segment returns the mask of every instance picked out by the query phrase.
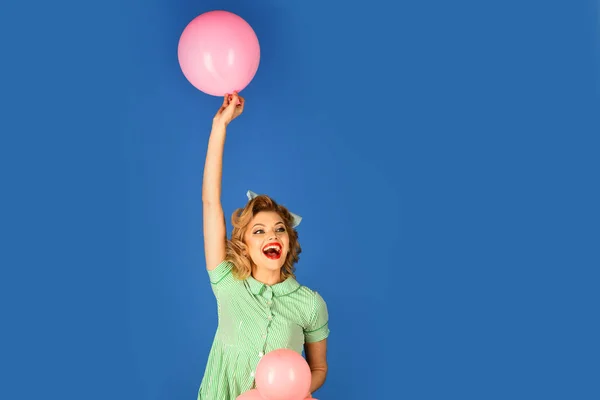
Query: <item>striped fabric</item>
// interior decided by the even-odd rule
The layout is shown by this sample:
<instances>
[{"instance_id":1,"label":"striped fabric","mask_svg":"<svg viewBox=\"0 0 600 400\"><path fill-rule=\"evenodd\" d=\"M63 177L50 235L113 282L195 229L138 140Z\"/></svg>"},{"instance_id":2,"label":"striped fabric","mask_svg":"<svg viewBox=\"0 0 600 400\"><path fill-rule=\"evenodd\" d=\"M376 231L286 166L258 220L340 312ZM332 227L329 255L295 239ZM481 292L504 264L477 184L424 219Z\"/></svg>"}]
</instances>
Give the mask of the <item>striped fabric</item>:
<instances>
[{"instance_id":1,"label":"striped fabric","mask_svg":"<svg viewBox=\"0 0 600 400\"><path fill-rule=\"evenodd\" d=\"M251 277L244 280L238 280L234 278L231 271L233 266L230 262L224 261L209 273L211 285L217 301L218 311L218 325L198 395L198 400L234 400L241 394L254 387L254 373L257 365L262 356L270 351L282 348L292 349L302 355L304 343L321 341L329 336L327 305L317 292L299 284L294 278L289 278L283 282L270 286L261 283Z\"/></svg>"}]
</instances>

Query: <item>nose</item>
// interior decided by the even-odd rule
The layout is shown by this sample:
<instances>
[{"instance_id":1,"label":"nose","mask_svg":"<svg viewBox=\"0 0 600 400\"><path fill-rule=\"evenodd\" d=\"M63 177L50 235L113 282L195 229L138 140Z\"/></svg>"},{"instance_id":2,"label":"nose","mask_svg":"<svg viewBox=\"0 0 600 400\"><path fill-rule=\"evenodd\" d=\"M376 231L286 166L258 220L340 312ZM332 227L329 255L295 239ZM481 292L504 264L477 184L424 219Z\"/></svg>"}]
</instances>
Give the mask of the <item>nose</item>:
<instances>
[{"instance_id":1,"label":"nose","mask_svg":"<svg viewBox=\"0 0 600 400\"><path fill-rule=\"evenodd\" d=\"M278 240L278 236L276 232L274 232L269 236L269 240Z\"/></svg>"}]
</instances>

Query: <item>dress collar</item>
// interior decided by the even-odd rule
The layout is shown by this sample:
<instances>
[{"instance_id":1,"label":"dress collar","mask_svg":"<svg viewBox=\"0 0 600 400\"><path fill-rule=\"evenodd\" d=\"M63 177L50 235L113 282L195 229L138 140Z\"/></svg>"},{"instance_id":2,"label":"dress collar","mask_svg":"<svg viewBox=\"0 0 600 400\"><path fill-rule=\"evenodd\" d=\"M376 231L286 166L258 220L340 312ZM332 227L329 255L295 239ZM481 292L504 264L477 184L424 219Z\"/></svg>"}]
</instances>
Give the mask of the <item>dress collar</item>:
<instances>
[{"instance_id":1,"label":"dress collar","mask_svg":"<svg viewBox=\"0 0 600 400\"><path fill-rule=\"evenodd\" d=\"M276 297L288 295L298 289L300 285L294 278L290 277L284 281L273 285L267 285L258 281L250 275L246 280L249 286L250 291L255 295L259 295L270 298L274 296Z\"/></svg>"}]
</instances>

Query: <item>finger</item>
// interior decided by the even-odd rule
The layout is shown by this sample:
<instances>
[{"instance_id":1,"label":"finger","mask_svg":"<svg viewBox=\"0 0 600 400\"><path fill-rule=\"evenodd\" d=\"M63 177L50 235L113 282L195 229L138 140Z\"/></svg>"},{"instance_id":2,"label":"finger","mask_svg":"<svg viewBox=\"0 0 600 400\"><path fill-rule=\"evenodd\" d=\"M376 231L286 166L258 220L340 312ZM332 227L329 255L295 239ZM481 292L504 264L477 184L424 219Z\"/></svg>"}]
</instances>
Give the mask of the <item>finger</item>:
<instances>
[{"instance_id":1,"label":"finger","mask_svg":"<svg viewBox=\"0 0 600 400\"><path fill-rule=\"evenodd\" d=\"M241 105L244 100L239 94L237 91L234 91L232 95L232 101L234 101L238 106Z\"/></svg>"},{"instance_id":2,"label":"finger","mask_svg":"<svg viewBox=\"0 0 600 400\"><path fill-rule=\"evenodd\" d=\"M236 94L232 94L231 97L230 101L227 107L235 108L239 103L239 98Z\"/></svg>"},{"instance_id":3,"label":"finger","mask_svg":"<svg viewBox=\"0 0 600 400\"><path fill-rule=\"evenodd\" d=\"M225 94L224 97L223 102L221 108L223 109L227 107L229 102L229 96L230 96L229 94Z\"/></svg>"}]
</instances>

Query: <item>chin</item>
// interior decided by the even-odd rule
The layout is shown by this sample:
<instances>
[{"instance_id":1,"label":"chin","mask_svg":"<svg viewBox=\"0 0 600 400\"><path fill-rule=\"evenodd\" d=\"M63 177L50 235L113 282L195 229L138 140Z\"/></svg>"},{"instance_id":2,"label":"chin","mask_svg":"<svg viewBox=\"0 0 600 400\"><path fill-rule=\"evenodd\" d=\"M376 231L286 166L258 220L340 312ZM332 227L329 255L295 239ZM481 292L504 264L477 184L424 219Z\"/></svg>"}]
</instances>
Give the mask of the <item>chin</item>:
<instances>
[{"instance_id":1,"label":"chin","mask_svg":"<svg viewBox=\"0 0 600 400\"><path fill-rule=\"evenodd\" d=\"M275 259L270 259L263 256L260 256L258 262L255 262L255 265L259 266L262 270L263 269L271 271L277 271L282 269L285 263L285 258Z\"/></svg>"},{"instance_id":2,"label":"chin","mask_svg":"<svg viewBox=\"0 0 600 400\"><path fill-rule=\"evenodd\" d=\"M262 260L263 262L262 264L266 269L271 270L279 270L283 267L284 263L284 260Z\"/></svg>"}]
</instances>

